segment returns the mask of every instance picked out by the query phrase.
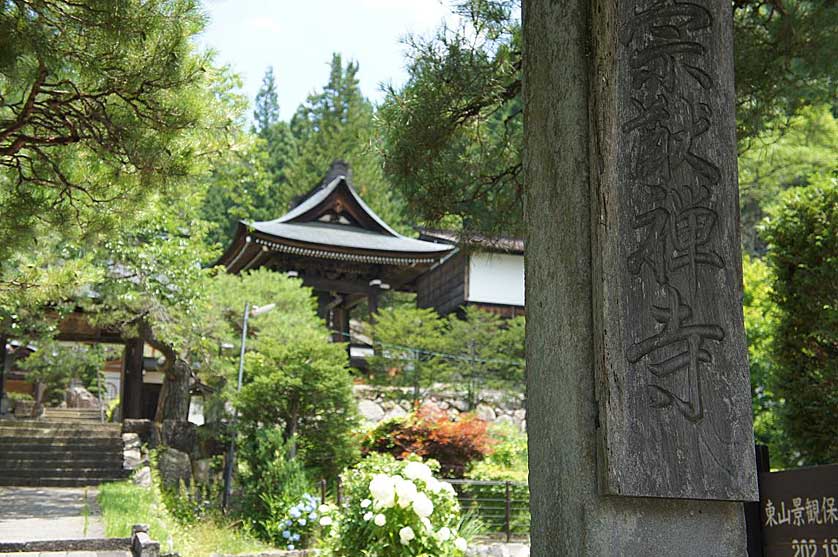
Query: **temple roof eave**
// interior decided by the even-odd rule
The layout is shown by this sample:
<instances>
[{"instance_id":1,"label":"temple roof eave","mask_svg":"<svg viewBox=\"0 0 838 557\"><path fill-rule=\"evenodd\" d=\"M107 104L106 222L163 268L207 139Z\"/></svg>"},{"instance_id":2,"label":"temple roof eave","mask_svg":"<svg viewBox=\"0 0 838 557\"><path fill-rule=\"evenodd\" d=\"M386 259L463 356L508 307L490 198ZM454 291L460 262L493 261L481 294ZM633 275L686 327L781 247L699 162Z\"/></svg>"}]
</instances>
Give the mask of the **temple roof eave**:
<instances>
[{"instance_id":1,"label":"temple roof eave","mask_svg":"<svg viewBox=\"0 0 838 557\"><path fill-rule=\"evenodd\" d=\"M366 248L347 246L338 246L272 235L253 229L242 223L237 230L236 238L217 262L231 272L241 272L254 267L266 254L281 253L310 258L348 262L397 266L431 266L448 256L456 248L450 245L426 243L437 247L436 251L398 250L377 250Z\"/></svg>"}]
</instances>

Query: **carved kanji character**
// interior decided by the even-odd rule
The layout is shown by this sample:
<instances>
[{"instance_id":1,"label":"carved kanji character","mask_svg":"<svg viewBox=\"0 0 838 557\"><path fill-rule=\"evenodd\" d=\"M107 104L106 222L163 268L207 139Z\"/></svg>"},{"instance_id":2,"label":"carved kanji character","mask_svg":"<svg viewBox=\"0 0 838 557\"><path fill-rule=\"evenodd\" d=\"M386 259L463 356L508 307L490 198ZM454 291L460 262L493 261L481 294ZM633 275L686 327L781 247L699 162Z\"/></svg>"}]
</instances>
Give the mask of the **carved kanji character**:
<instances>
[{"instance_id":1,"label":"carved kanji character","mask_svg":"<svg viewBox=\"0 0 838 557\"><path fill-rule=\"evenodd\" d=\"M656 384L650 383L649 388L653 406L662 407L673 405L690 421L700 421L703 417L700 364L712 362L711 354L702 346L706 340L722 341L725 332L718 325L700 324L687 324L692 315L691 307L681 303L681 298L677 288L666 284L668 307L653 306L653 314L658 322L664 324L663 329L655 335L633 344L627 350L627 359L632 363L636 363L643 357L665 348L674 346L681 350L676 355L661 361L647 363L647 367L652 374L658 377L664 377L685 370L688 395L684 398Z\"/></svg>"}]
</instances>

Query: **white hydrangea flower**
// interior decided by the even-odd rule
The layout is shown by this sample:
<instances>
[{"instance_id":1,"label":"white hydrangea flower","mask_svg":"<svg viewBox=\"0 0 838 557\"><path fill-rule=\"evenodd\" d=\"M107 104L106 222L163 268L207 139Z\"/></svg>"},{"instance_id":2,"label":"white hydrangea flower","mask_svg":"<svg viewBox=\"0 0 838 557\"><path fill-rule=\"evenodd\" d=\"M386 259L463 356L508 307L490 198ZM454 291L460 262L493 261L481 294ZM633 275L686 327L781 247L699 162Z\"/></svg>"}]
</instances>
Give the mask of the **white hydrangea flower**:
<instances>
[{"instance_id":1,"label":"white hydrangea flower","mask_svg":"<svg viewBox=\"0 0 838 557\"><path fill-rule=\"evenodd\" d=\"M400 529L399 534L400 540L403 545L406 545L415 538L415 534L411 527L407 526Z\"/></svg>"},{"instance_id":2,"label":"white hydrangea flower","mask_svg":"<svg viewBox=\"0 0 838 557\"><path fill-rule=\"evenodd\" d=\"M366 512L363 516L363 520L366 521L368 521L372 519L373 517L373 513L371 512Z\"/></svg>"},{"instance_id":3,"label":"white hydrangea flower","mask_svg":"<svg viewBox=\"0 0 838 557\"><path fill-rule=\"evenodd\" d=\"M414 480L422 480L426 482L433 478L433 474L430 468L425 463L414 461L409 461L405 467L404 473L407 478Z\"/></svg>"},{"instance_id":4,"label":"white hydrangea flower","mask_svg":"<svg viewBox=\"0 0 838 557\"><path fill-rule=\"evenodd\" d=\"M432 532L433 530L433 526L429 519L427 517L424 517L420 518L420 521L425 527L428 532Z\"/></svg>"},{"instance_id":5,"label":"white hydrangea flower","mask_svg":"<svg viewBox=\"0 0 838 557\"><path fill-rule=\"evenodd\" d=\"M407 508L414 500L417 495L418 491L415 484L409 480L399 479L395 485L395 490L398 496L398 503L400 507Z\"/></svg>"},{"instance_id":6,"label":"white hydrangea flower","mask_svg":"<svg viewBox=\"0 0 838 557\"><path fill-rule=\"evenodd\" d=\"M447 542L451 537L451 532L450 528L446 527L442 527L436 534L437 539L441 542Z\"/></svg>"},{"instance_id":7,"label":"white hydrangea flower","mask_svg":"<svg viewBox=\"0 0 838 557\"><path fill-rule=\"evenodd\" d=\"M374 523L378 526L380 527L385 525L386 523L386 518L382 513L381 515L380 513L375 515L374 519Z\"/></svg>"},{"instance_id":8,"label":"white hydrangea flower","mask_svg":"<svg viewBox=\"0 0 838 557\"><path fill-rule=\"evenodd\" d=\"M443 482L440 482L443 489L453 496L456 496L456 491L452 484L446 481L441 481Z\"/></svg>"},{"instance_id":9,"label":"white hydrangea flower","mask_svg":"<svg viewBox=\"0 0 838 557\"><path fill-rule=\"evenodd\" d=\"M395 490L394 479L385 474L376 474L371 481L369 487L370 492L375 502L379 507L388 508L392 507L395 503Z\"/></svg>"},{"instance_id":10,"label":"white hydrangea flower","mask_svg":"<svg viewBox=\"0 0 838 557\"><path fill-rule=\"evenodd\" d=\"M331 511L330 505L322 504L319 507L319 512L322 513L327 513Z\"/></svg>"},{"instance_id":11,"label":"white hydrangea flower","mask_svg":"<svg viewBox=\"0 0 838 557\"><path fill-rule=\"evenodd\" d=\"M454 545L457 550L464 552L467 550L467 543L465 539L461 537L455 538Z\"/></svg>"},{"instance_id":12,"label":"white hydrangea flower","mask_svg":"<svg viewBox=\"0 0 838 557\"><path fill-rule=\"evenodd\" d=\"M441 491L443 487L441 482L434 477L430 477L430 478L426 480L426 486L432 493L437 494Z\"/></svg>"},{"instance_id":13,"label":"white hydrangea flower","mask_svg":"<svg viewBox=\"0 0 838 557\"><path fill-rule=\"evenodd\" d=\"M424 517L428 517L433 513L434 505L425 493L418 493L413 502L413 507L414 511L420 518Z\"/></svg>"},{"instance_id":14,"label":"white hydrangea flower","mask_svg":"<svg viewBox=\"0 0 838 557\"><path fill-rule=\"evenodd\" d=\"M372 504L372 501L369 499L363 499L360 504L361 508L365 508L364 509L368 507Z\"/></svg>"},{"instance_id":15,"label":"white hydrangea flower","mask_svg":"<svg viewBox=\"0 0 838 557\"><path fill-rule=\"evenodd\" d=\"M328 516L325 516L321 517L319 522L321 526L330 526L333 522L332 518Z\"/></svg>"}]
</instances>

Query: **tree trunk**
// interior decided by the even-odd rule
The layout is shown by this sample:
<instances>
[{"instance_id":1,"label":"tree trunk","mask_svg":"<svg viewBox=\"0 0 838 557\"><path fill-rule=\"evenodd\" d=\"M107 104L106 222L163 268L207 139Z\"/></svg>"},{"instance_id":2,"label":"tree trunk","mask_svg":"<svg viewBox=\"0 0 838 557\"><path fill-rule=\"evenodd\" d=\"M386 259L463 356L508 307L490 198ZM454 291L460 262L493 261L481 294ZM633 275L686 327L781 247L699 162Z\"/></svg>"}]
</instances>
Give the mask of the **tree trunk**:
<instances>
[{"instance_id":1,"label":"tree trunk","mask_svg":"<svg viewBox=\"0 0 838 557\"><path fill-rule=\"evenodd\" d=\"M190 367L184 360L177 358L165 376L159 398L155 417L155 421L161 423L165 419L183 421L188 419L190 400Z\"/></svg>"}]
</instances>

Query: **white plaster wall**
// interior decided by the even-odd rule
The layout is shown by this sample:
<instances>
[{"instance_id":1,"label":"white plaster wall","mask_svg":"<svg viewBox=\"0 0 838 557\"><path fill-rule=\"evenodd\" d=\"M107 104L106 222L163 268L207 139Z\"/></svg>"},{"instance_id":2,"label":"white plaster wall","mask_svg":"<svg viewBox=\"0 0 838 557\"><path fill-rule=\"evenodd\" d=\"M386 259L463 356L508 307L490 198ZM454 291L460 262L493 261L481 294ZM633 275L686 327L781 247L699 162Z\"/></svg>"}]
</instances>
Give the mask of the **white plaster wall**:
<instances>
[{"instance_id":1,"label":"white plaster wall","mask_svg":"<svg viewBox=\"0 0 838 557\"><path fill-rule=\"evenodd\" d=\"M524 255L489 253L477 253L470 256L469 261L469 280L467 301L492 304L498 304L524 306Z\"/></svg>"}]
</instances>

